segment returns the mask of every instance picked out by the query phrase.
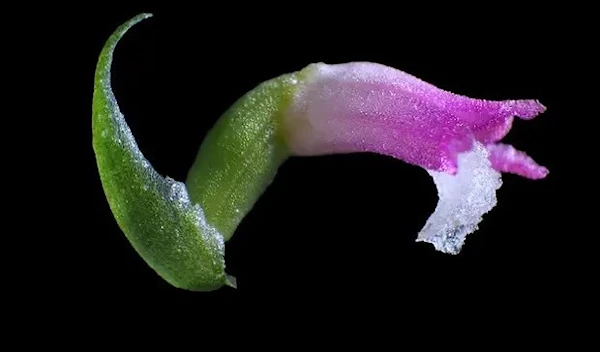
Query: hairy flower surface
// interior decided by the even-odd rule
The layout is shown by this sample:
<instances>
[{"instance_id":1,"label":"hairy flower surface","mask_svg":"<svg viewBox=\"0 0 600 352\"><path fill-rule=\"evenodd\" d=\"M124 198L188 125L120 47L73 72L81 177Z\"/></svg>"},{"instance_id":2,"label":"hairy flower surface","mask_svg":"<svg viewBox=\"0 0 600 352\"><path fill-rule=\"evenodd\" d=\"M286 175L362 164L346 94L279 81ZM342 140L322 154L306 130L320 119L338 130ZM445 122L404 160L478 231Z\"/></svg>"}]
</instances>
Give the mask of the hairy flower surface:
<instances>
[{"instance_id":1,"label":"hairy flower surface","mask_svg":"<svg viewBox=\"0 0 600 352\"><path fill-rule=\"evenodd\" d=\"M316 155L361 152L370 152L387 155L424 168L433 178L438 190L439 204L418 237L419 241L431 242L437 249L449 253L458 253L467 234L475 231L484 214L496 205L495 191L501 186L501 172L512 173L531 179L544 178L548 173L547 169L522 152L509 145L498 143L510 130L514 117L530 119L545 111L545 107L536 100L515 100L493 101L471 98L445 91L397 69L371 62L352 62L332 65L320 63L310 65L301 72L302 79L287 113L284 127L292 155Z\"/></svg>"}]
</instances>

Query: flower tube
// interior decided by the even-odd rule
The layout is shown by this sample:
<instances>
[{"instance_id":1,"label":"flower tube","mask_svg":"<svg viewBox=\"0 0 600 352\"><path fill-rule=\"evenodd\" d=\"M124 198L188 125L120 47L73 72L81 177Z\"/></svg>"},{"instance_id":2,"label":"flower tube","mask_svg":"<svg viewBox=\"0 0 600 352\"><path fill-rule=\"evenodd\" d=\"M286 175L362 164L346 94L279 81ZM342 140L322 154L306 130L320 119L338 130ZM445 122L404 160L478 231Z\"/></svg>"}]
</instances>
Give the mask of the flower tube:
<instances>
[{"instance_id":1,"label":"flower tube","mask_svg":"<svg viewBox=\"0 0 600 352\"><path fill-rule=\"evenodd\" d=\"M432 243L439 251L455 254L459 252L466 235L476 230L483 215L496 205L495 191L501 186L501 172L513 173L531 179L545 178L549 171L522 152L509 145L496 143L510 131L514 116L529 120L546 110L537 100L516 100L494 101L469 98L445 91L397 69L370 62L353 62L331 65L320 63L310 65L302 71L303 81L299 83L293 100L287 112L284 127L292 155L316 155L361 152L371 152L390 156L425 169L432 177L438 189L439 199L438 206L419 235L418 240Z\"/></svg>"}]
</instances>

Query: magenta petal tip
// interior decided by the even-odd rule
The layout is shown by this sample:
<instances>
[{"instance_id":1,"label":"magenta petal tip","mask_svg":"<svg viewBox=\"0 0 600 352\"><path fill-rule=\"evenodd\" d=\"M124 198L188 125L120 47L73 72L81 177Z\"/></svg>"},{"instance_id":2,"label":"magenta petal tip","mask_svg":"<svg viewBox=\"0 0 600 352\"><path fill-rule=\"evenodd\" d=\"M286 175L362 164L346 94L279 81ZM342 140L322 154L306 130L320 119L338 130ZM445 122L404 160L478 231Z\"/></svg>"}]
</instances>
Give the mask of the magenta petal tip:
<instances>
[{"instance_id":1,"label":"magenta petal tip","mask_svg":"<svg viewBox=\"0 0 600 352\"><path fill-rule=\"evenodd\" d=\"M493 168L501 172L517 174L523 177L536 180L544 178L549 174L549 170L545 167L539 165L530 157L525 153L516 149L513 146L504 144L493 144L486 147L490 152L490 158Z\"/></svg>"},{"instance_id":2,"label":"magenta petal tip","mask_svg":"<svg viewBox=\"0 0 600 352\"><path fill-rule=\"evenodd\" d=\"M517 116L522 119L527 120L532 119L546 111L547 108L537 100L511 100L503 102L503 110L511 115Z\"/></svg>"}]
</instances>

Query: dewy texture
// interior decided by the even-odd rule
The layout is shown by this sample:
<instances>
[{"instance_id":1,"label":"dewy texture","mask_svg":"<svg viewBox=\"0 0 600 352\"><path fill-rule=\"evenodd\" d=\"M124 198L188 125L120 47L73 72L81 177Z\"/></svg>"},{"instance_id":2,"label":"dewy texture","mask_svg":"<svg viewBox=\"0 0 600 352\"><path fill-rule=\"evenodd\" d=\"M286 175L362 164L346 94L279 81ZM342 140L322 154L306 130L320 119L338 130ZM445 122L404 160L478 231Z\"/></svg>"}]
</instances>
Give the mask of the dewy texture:
<instances>
[{"instance_id":1,"label":"dewy texture","mask_svg":"<svg viewBox=\"0 0 600 352\"><path fill-rule=\"evenodd\" d=\"M186 182L192 201L201 205L205 211L207 218L223 235L226 241L231 238L239 224L275 177L279 167L290 155L280 130L282 115L291 100L296 81L295 74L286 74L262 83L236 101L230 108L226 110L206 136L202 143L195 160L188 174Z\"/></svg>"},{"instance_id":2,"label":"dewy texture","mask_svg":"<svg viewBox=\"0 0 600 352\"><path fill-rule=\"evenodd\" d=\"M141 14L126 22L110 36L99 57L94 82L92 129L94 151L103 188L116 221L140 256L163 278L175 287L197 291L211 291L226 285L235 286L235 279L225 273L225 242L231 238L240 222L273 180L280 165L290 157L359 152L370 152L388 155L426 170L437 186L439 197L438 205L417 237L417 241L430 242L439 251L455 254L460 252L467 235L476 230L484 214L496 206L496 189L502 185L501 173L510 172L532 179L544 178L549 172L524 153L499 142L509 132L514 116L531 119L546 109L536 100L487 101L474 99L447 92L396 69L369 62L358 62L331 65L320 63L265 81L238 99L219 119L203 141L185 184L158 174L140 151L112 92L109 80L114 48L127 30L150 15Z\"/></svg>"},{"instance_id":3,"label":"dewy texture","mask_svg":"<svg viewBox=\"0 0 600 352\"><path fill-rule=\"evenodd\" d=\"M119 40L129 28L150 15L139 15L118 28L107 42L99 58L95 78L92 125L93 145L102 184L109 204L117 222L136 251L158 274L175 287L197 291L209 291L220 287L225 284L235 285L233 278L225 274L224 248L224 238L211 224L207 223L203 209L197 204L191 204L185 184L161 176L155 171L139 149L129 127L120 111L110 83L110 71L114 50Z\"/></svg>"},{"instance_id":4,"label":"dewy texture","mask_svg":"<svg viewBox=\"0 0 600 352\"><path fill-rule=\"evenodd\" d=\"M458 254L467 234L476 230L482 216L496 205L495 190L501 186L500 172L508 172L532 179L544 178L549 171L512 146L496 143L509 132L514 116L530 120L546 109L536 100L516 100L494 101L474 99L445 91L399 70L379 64L366 62L351 63L329 65L322 63L313 64L304 69L306 78L298 91L287 115L286 125L288 141L292 155L313 155L360 152L372 152L391 156L427 170L434 178L440 198L438 206L419 235L418 240L433 243L439 251Z\"/></svg>"},{"instance_id":5,"label":"dewy texture","mask_svg":"<svg viewBox=\"0 0 600 352\"><path fill-rule=\"evenodd\" d=\"M474 150L458 155L458 172L454 175L447 173L428 170L438 190L439 201L436 208L417 237L417 241L432 243L437 250L447 253L454 254L459 253L467 235L477 229L483 215L496 205L496 191L502 185L501 174L492 168L489 158L489 153L483 145L476 143Z\"/></svg>"}]
</instances>

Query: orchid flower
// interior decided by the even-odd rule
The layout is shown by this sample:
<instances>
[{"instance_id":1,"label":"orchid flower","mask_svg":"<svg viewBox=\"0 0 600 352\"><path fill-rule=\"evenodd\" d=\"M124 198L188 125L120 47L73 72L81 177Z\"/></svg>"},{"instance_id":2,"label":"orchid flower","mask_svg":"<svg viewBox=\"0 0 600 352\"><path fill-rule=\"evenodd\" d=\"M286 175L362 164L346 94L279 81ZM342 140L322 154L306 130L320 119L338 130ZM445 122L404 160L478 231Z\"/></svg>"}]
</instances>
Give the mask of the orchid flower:
<instances>
[{"instance_id":1,"label":"orchid flower","mask_svg":"<svg viewBox=\"0 0 600 352\"><path fill-rule=\"evenodd\" d=\"M397 69L370 62L355 62L340 64L314 63L300 70L265 81L244 95L223 114L206 136L184 183L159 175L140 151L113 94L110 83L110 72L114 50L119 40L132 26L151 15L141 14L129 20L113 33L101 52L96 70L92 120L93 144L102 185L116 220L133 247L156 273L175 287L197 291L214 290L226 285L235 287L235 279L225 272L225 242L229 240L242 220L275 177L279 166L291 157L363 152L383 154L422 168L431 176L438 190L438 204L416 239L433 244L434 248L445 253L459 254L468 234L476 231L483 215L496 205L496 191L502 186L501 173L513 173L529 179L543 179L549 172L520 150L498 142L509 132L514 118L532 119L546 109L536 100L490 101L470 98L445 91Z\"/></svg>"}]
</instances>

